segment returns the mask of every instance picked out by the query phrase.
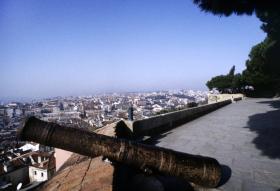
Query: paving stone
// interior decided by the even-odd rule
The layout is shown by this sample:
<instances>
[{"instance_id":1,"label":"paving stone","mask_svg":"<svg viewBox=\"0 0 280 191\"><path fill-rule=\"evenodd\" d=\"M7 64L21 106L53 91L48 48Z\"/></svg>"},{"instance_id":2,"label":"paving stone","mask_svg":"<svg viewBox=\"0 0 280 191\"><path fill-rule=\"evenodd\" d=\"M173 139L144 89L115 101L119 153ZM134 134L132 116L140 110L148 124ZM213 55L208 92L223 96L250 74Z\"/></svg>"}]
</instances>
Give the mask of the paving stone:
<instances>
[{"instance_id":1,"label":"paving stone","mask_svg":"<svg viewBox=\"0 0 280 191\"><path fill-rule=\"evenodd\" d=\"M247 99L224 107L174 129L164 137L159 140L159 145L176 150L193 154L199 154L217 158L221 164L225 164L231 168L232 175L228 182L217 189L220 190L249 190L280 190L280 143L279 139L280 135L280 99ZM276 142L272 148L270 144ZM177 141L182 143L176 143Z\"/></svg>"},{"instance_id":2,"label":"paving stone","mask_svg":"<svg viewBox=\"0 0 280 191\"><path fill-rule=\"evenodd\" d=\"M269 186L264 184L253 181L248 180L244 180L242 184L242 190L247 191L277 191L279 188L273 186Z\"/></svg>"},{"instance_id":3,"label":"paving stone","mask_svg":"<svg viewBox=\"0 0 280 191\"><path fill-rule=\"evenodd\" d=\"M280 188L279 184L280 178L280 174L275 172L264 171L254 170L254 179L256 182L266 184L266 185L279 186L279 190Z\"/></svg>"}]
</instances>

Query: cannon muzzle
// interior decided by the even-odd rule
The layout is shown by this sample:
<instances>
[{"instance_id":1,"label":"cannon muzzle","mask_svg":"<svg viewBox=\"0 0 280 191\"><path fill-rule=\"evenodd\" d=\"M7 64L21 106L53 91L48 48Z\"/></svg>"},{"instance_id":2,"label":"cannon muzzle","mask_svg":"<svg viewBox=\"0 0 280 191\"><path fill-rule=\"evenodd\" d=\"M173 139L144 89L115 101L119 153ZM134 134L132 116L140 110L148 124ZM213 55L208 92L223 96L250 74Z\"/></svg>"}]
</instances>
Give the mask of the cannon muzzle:
<instances>
[{"instance_id":1,"label":"cannon muzzle","mask_svg":"<svg viewBox=\"0 0 280 191\"><path fill-rule=\"evenodd\" d=\"M188 154L150 145L143 144L130 140L120 139L98 134L75 128L61 126L55 123L46 122L30 116L25 122L18 132L18 135L21 140L37 142L41 144L63 149L91 157L95 157L101 155L115 161L139 168L145 167L156 170L164 174L180 177L186 180L205 187L216 187L221 179L221 167L217 160L207 157Z\"/></svg>"}]
</instances>

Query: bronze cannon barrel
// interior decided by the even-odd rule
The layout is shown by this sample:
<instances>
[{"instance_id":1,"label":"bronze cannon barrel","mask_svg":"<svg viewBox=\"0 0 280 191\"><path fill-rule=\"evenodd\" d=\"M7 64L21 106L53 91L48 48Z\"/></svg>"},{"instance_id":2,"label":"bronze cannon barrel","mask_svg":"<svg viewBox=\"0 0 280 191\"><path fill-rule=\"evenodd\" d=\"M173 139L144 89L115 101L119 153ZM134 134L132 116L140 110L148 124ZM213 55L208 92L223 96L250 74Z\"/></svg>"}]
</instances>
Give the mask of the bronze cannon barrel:
<instances>
[{"instance_id":1,"label":"bronze cannon barrel","mask_svg":"<svg viewBox=\"0 0 280 191\"><path fill-rule=\"evenodd\" d=\"M172 150L154 146L142 144L137 142L128 140L115 138L86 131L80 129L61 126L55 123L46 122L30 116L25 122L23 126L19 129L18 135L21 140L37 142L44 145L55 147L92 157L100 156L101 155L115 161L136 167L145 167L156 170L165 174L180 177L186 180L205 187L216 187L221 179L221 167L217 160L207 157L194 155L178 152Z\"/></svg>"}]
</instances>

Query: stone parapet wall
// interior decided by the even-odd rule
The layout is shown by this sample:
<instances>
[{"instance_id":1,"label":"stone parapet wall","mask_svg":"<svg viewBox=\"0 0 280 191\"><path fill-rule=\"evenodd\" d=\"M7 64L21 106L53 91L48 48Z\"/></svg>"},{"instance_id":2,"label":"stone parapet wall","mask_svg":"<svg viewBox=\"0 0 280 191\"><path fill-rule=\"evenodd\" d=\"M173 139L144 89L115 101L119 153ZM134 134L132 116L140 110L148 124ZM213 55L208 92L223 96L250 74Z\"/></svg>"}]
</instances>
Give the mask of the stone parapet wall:
<instances>
[{"instance_id":1,"label":"stone parapet wall","mask_svg":"<svg viewBox=\"0 0 280 191\"><path fill-rule=\"evenodd\" d=\"M176 127L189 121L199 117L217 109L224 106L229 104L232 103L232 99L228 99L228 100L221 101L216 103L209 104L196 107L182 110L168 113L145 119L141 120L134 121L131 123L131 127L134 135L137 136L149 136L156 135L163 132Z\"/></svg>"}]
</instances>

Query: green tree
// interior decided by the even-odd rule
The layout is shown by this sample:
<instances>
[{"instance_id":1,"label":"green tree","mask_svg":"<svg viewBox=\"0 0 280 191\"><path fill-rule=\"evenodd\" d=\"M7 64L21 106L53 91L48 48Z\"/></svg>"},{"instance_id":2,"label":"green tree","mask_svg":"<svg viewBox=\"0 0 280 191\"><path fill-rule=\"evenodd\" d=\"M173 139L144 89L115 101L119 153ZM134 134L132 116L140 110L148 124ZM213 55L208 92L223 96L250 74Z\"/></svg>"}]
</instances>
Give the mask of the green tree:
<instances>
[{"instance_id":1,"label":"green tree","mask_svg":"<svg viewBox=\"0 0 280 191\"><path fill-rule=\"evenodd\" d=\"M243 86L241 74L235 74L235 66L233 66L227 75L221 75L214 77L206 83L207 86L210 90L215 89L222 93L233 93L240 92L241 90L242 84Z\"/></svg>"},{"instance_id":2,"label":"green tree","mask_svg":"<svg viewBox=\"0 0 280 191\"><path fill-rule=\"evenodd\" d=\"M234 76L235 72L235 64L230 70L228 75L230 76Z\"/></svg>"},{"instance_id":3,"label":"green tree","mask_svg":"<svg viewBox=\"0 0 280 191\"><path fill-rule=\"evenodd\" d=\"M245 86L244 80L243 76L239 73L237 74L235 74L233 79L232 81L232 85L233 93L241 93L243 90Z\"/></svg>"},{"instance_id":4,"label":"green tree","mask_svg":"<svg viewBox=\"0 0 280 191\"><path fill-rule=\"evenodd\" d=\"M227 75L221 75L214 77L206 83L207 87L211 90L213 89L217 89L218 91L222 93L226 93L228 89L229 89L231 85L231 81L229 79Z\"/></svg>"},{"instance_id":5,"label":"green tree","mask_svg":"<svg viewBox=\"0 0 280 191\"><path fill-rule=\"evenodd\" d=\"M194 0L194 3L200 7L202 11L210 12L216 15L224 16L228 16L232 14L243 15L241 14L251 15L255 13L262 23L261 29L268 34L264 41L253 47L249 55L249 59L245 62L247 67L242 76L235 77L233 86L236 86L236 83L251 85L259 92L263 91L266 92L268 91L280 94L280 2L273 0L262 1L256 0L234 0L230 1L218 0Z\"/></svg>"},{"instance_id":6,"label":"green tree","mask_svg":"<svg viewBox=\"0 0 280 191\"><path fill-rule=\"evenodd\" d=\"M249 59L246 62L246 68L243 72L243 78L247 85L250 85L254 87L257 95L272 95L278 92L279 92L279 86L280 80L279 78L280 74L278 69L277 71L277 66L279 66L279 64L273 63L271 66L269 59L269 55L268 51L270 51L271 47L271 43L269 39L267 39L253 47L249 55Z\"/></svg>"}]
</instances>

